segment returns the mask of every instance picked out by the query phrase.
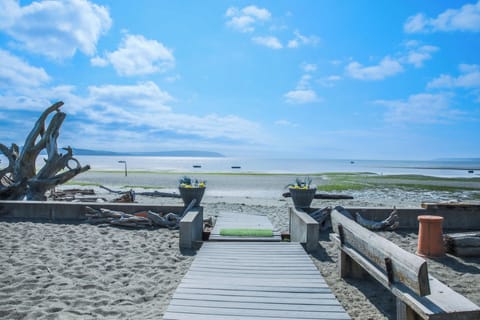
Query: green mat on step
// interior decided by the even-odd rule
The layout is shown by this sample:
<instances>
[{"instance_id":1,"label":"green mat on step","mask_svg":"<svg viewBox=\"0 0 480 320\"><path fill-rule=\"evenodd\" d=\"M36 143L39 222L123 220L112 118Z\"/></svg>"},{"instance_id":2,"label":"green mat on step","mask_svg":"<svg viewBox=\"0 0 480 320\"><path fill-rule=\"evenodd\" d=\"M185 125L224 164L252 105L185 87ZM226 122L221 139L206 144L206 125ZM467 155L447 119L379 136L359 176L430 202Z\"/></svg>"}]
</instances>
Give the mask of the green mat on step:
<instances>
[{"instance_id":1,"label":"green mat on step","mask_svg":"<svg viewBox=\"0 0 480 320\"><path fill-rule=\"evenodd\" d=\"M220 235L223 236L240 236L259 237L272 237L274 232L270 229L246 229L234 228L230 229L226 228L228 229L221 229L220 231Z\"/></svg>"}]
</instances>

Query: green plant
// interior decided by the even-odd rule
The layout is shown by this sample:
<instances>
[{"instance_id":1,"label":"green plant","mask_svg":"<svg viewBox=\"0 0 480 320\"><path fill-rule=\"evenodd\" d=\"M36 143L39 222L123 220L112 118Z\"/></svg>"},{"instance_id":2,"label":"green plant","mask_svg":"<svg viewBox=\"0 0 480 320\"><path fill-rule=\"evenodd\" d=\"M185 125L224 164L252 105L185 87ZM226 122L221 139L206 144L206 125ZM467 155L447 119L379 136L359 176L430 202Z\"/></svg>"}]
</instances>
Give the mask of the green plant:
<instances>
[{"instance_id":1,"label":"green plant","mask_svg":"<svg viewBox=\"0 0 480 320\"><path fill-rule=\"evenodd\" d=\"M195 178L193 178L186 176L184 176L179 179L179 183L180 187L185 188L205 188L206 186L206 181L204 180L199 180Z\"/></svg>"},{"instance_id":2,"label":"green plant","mask_svg":"<svg viewBox=\"0 0 480 320\"><path fill-rule=\"evenodd\" d=\"M298 177L296 178L295 183L292 183L286 186L289 188L294 189L310 189L312 188L311 183L312 183L312 179L309 177L307 176L302 178Z\"/></svg>"}]
</instances>

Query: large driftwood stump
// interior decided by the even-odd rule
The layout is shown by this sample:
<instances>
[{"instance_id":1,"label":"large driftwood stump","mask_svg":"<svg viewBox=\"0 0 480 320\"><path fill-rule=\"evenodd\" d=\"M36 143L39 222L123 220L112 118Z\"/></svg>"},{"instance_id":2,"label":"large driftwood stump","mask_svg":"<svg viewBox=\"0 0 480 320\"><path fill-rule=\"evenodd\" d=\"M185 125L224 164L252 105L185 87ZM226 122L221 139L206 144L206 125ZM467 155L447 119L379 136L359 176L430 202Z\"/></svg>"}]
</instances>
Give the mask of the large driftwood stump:
<instances>
[{"instance_id":1,"label":"large driftwood stump","mask_svg":"<svg viewBox=\"0 0 480 320\"><path fill-rule=\"evenodd\" d=\"M71 179L75 176L90 169L90 165L82 166L73 156L71 147L63 148L66 152L62 154L58 152L57 143L60 128L66 116L66 113L59 111L64 102L57 102L45 110L41 115L26 139L23 147L21 150L16 144L12 144L10 148L0 143L0 152L4 154L8 161L8 166L0 170L0 199L7 200L46 200L45 193L57 185L62 184ZM42 150L46 151L47 155L44 165L38 172L36 166L36 160ZM48 116L55 111L49 122L48 121Z\"/></svg>"}]
</instances>

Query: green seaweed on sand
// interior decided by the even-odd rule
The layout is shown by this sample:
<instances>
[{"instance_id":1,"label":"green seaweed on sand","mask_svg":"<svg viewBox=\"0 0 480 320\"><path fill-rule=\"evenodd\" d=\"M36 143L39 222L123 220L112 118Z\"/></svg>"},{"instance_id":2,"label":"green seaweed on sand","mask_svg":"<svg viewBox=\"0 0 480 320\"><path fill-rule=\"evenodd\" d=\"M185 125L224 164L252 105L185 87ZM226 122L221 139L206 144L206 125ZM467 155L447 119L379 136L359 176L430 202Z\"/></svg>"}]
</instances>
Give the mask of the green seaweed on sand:
<instances>
[{"instance_id":1,"label":"green seaweed on sand","mask_svg":"<svg viewBox=\"0 0 480 320\"><path fill-rule=\"evenodd\" d=\"M471 191L480 191L480 178L452 178L436 177L420 175L380 175L369 173L327 173L323 175L323 183L318 185L318 190L325 191L338 191L361 190L385 188L397 188L405 190L417 190L440 191L448 192Z\"/></svg>"},{"instance_id":2,"label":"green seaweed on sand","mask_svg":"<svg viewBox=\"0 0 480 320\"><path fill-rule=\"evenodd\" d=\"M89 182L85 182L73 180L71 180L63 184L66 185L72 185L85 187L92 186L100 186L100 184L99 183Z\"/></svg>"}]
</instances>

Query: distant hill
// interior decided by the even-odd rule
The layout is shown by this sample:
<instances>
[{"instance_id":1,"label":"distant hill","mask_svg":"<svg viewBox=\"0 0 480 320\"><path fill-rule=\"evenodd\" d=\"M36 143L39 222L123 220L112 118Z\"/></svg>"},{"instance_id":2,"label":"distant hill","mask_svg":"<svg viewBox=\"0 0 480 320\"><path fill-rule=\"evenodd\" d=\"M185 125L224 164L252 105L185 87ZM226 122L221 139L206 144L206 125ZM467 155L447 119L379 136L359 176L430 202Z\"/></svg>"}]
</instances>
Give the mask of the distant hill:
<instances>
[{"instance_id":1,"label":"distant hill","mask_svg":"<svg viewBox=\"0 0 480 320\"><path fill-rule=\"evenodd\" d=\"M183 157L226 157L222 154L217 152L188 150L168 151L146 152L116 152L101 150L97 150L81 149L73 148L73 155L86 155L109 156L148 156Z\"/></svg>"}]
</instances>

